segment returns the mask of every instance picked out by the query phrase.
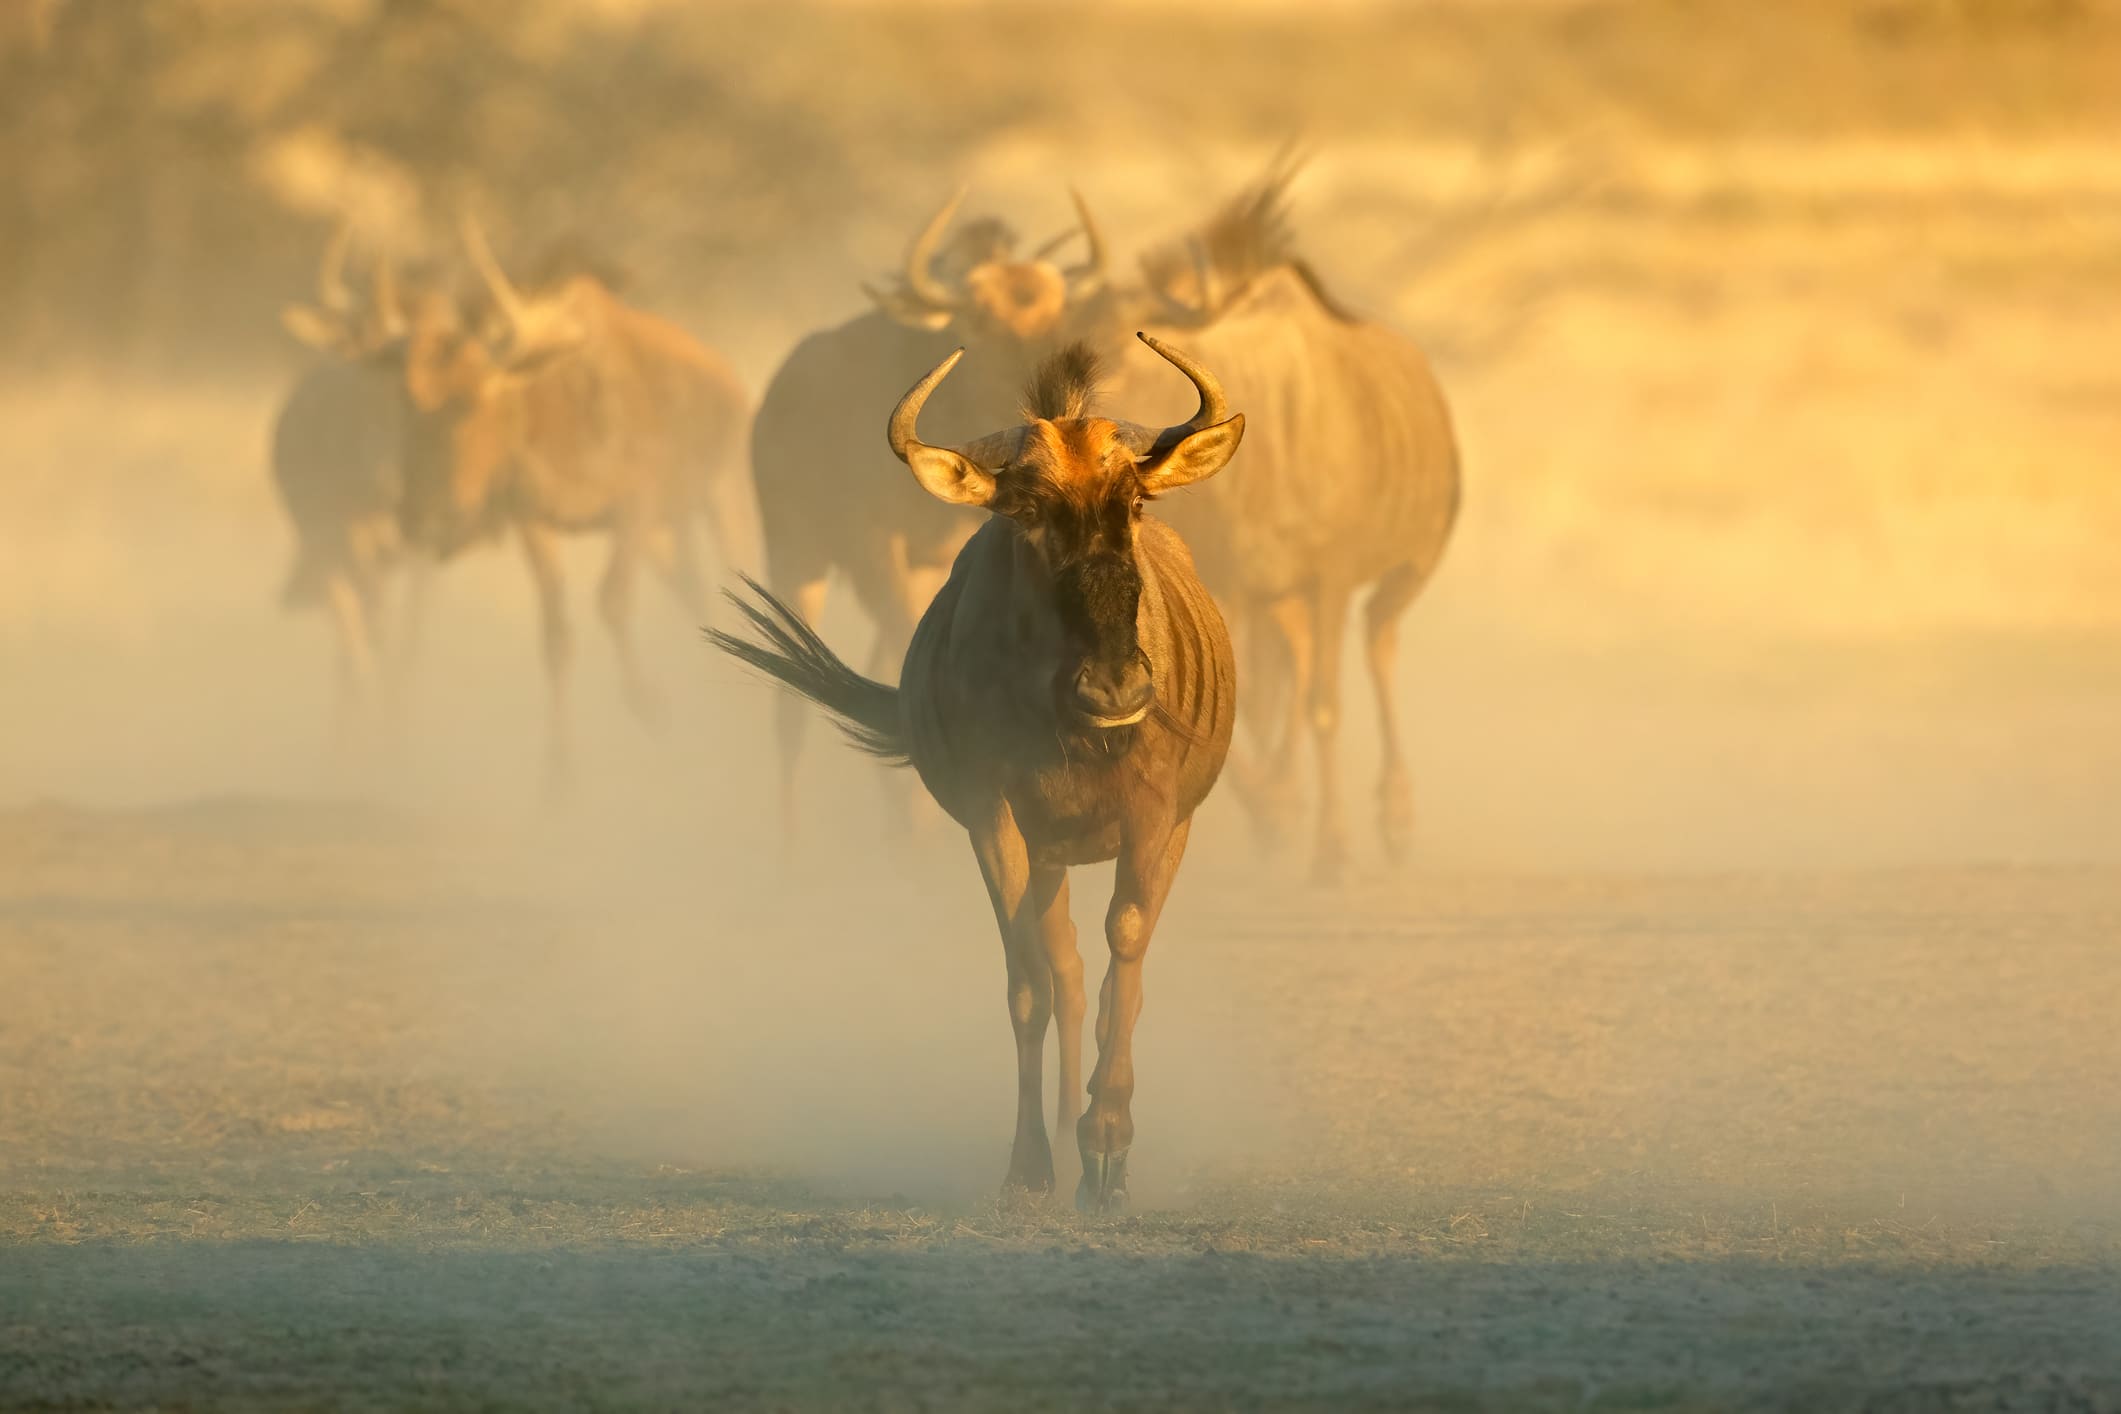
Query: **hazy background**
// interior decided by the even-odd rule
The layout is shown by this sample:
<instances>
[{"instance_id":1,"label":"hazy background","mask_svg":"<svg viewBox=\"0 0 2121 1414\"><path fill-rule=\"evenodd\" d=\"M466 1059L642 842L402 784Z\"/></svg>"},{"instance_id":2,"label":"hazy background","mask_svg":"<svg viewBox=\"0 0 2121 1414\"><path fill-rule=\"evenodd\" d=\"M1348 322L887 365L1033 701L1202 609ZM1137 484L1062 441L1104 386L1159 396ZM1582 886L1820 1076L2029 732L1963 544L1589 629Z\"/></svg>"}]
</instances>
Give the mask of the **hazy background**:
<instances>
[{"instance_id":1,"label":"hazy background","mask_svg":"<svg viewBox=\"0 0 2121 1414\"><path fill-rule=\"evenodd\" d=\"M1092 200L1120 259L1204 215L1293 134L1317 155L1294 195L1305 246L1346 300L1405 329L1434 355L1464 439L1468 509L1444 568L1411 619L1405 654L1427 861L1708 865L2110 857L2121 844L2121 91L2121 12L2094 3L1632 4L810 6L356 0L13 4L0 80L0 476L0 798L140 802L214 791L368 792L515 812L531 801L539 690L528 590L513 550L494 548L448 568L402 741L351 771L328 755L329 644L321 620L283 615L273 599L291 549L264 466L270 415L306 356L277 326L340 212L406 259L443 255L458 204L474 202L518 265L553 238L575 238L630 274L632 294L731 354L755 394L796 336L863 307L855 281L891 269L909 233L959 181L1035 239L1066 224L1068 181ZM586 771L605 804L648 785L755 811L763 693L715 662L652 595L646 651L687 705L675 741L651 751L618 713L610 659L580 593ZM868 809L867 767L817 751L810 772ZM1367 792L1367 694L1351 681L1350 765ZM837 609L833 636L858 656L868 628ZM577 590L599 560L578 546Z\"/></svg>"}]
</instances>

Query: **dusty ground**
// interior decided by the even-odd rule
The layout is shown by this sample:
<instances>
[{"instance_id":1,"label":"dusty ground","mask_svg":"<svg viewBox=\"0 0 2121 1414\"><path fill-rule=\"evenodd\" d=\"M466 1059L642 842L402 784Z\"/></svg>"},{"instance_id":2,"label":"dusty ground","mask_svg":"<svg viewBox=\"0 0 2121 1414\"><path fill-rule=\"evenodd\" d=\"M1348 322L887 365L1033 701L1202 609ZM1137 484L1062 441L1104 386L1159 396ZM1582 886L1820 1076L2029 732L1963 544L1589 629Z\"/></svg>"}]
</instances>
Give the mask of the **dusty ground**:
<instances>
[{"instance_id":1,"label":"dusty ground","mask_svg":"<svg viewBox=\"0 0 2121 1414\"><path fill-rule=\"evenodd\" d=\"M701 878L676 893L635 890L686 846L584 885L555 861L583 857L567 826L480 828L374 810L230 800L132 815L33 807L0 822L0 1405L735 1406L1381 1405L1456 1408L2109 1408L2121 1403L2121 1109L2117 1104L2121 872L2065 869L1646 878L1415 875L1334 903L1205 859L1157 944L1143 1034L1139 1216L1107 1224L996 1203L1012 1085L998 974L967 868L946 850L865 886L879 920L927 899L935 934L865 937L832 892Z\"/></svg>"}]
</instances>

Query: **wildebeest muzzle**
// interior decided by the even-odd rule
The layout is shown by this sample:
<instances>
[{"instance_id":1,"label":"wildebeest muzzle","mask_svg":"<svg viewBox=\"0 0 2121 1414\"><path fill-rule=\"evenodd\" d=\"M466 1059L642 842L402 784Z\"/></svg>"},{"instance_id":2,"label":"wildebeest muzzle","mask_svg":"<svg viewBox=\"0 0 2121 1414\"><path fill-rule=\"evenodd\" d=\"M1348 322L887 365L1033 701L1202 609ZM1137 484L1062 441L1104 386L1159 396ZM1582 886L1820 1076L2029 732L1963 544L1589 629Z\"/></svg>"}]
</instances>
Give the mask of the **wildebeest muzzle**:
<instances>
[{"instance_id":1,"label":"wildebeest muzzle","mask_svg":"<svg viewBox=\"0 0 2121 1414\"><path fill-rule=\"evenodd\" d=\"M1072 668L1062 669L1062 699L1085 724L1098 729L1114 729L1139 723L1148 713L1156 696L1150 666L1139 645L1136 626L1142 585L1139 572L1129 557L1099 556L1062 575L1058 586L1063 617L1072 631L1070 635L1085 650Z\"/></svg>"}]
</instances>

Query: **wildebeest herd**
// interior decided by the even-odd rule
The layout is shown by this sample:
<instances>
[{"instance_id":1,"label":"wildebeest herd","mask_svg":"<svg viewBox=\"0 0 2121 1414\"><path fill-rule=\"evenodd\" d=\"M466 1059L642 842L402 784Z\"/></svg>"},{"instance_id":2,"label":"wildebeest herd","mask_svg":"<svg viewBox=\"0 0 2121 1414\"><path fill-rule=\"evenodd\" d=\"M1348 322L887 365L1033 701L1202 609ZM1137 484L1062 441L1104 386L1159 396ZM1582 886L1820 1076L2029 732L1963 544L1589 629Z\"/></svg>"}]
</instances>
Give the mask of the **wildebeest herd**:
<instances>
[{"instance_id":1,"label":"wildebeest herd","mask_svg":"<svg viewBox=\"0 0 2121 1414\"><path fill-rule=\"evenodd\" d=\"M954 198L911 240L896 279L866 292L869 311L802 339L773 376L754 414L727 362L679 327L634 307L599 273L565 268L518 286L468 217L458 235L475 294L372 260L365 295L353 291L344 229L327 246L315 303L289 307L287 328L323 354L287 397L274 431L274 478L298 539L286 599L330 608L349 702L376 692L380 658L403 659L417 607L381 653L381 606L388 575L501 535L518 541L535 583L552 706L547 784L563 792L572 774L565 701L570 634L557 540L595 532L610 546L598 599L635 713L654 724L662 712L631 635L631 604L644 561L703 626L709 611L696 530L709 526L745 625L712 641L786 686L778 720L783 829L796 832L804 697L823 707L863 750L914 769L930 796L968 833L1004 941L1020 1088L1009 1186L1042 1193L1056 1182L1040 1079L1047 1026L1059 1023L1059 1138L1073 1128L1083 1166L1077 1205L1098 1212L1124 1205L1142 960L1185 848L1192 815L1225 767L1258 830L1275 840L1295 809L1305 735L1315 751L1314 875L1338 880L1349 852L1338 790L1341 652L1356 595L1381 729L1376 839L1392 858L1406 849L1413 811L1394 688L1398 623L1439 562L1459 508L1458 453L1440 389L1411 341L1340 306L1295 246L1286 201L1296 164L1284 160L1188 234L1148 251L1131 280L1115 275L1089 204L1076 194L1077 226L1028 252L999 219L962 220ZM1086 1001L1066 882L1070 865L1117 860L1086 1110L1080 1054ZM848 667L814 628L837 577L876 626L864 671Z\"/></svg>"}]
</instances>

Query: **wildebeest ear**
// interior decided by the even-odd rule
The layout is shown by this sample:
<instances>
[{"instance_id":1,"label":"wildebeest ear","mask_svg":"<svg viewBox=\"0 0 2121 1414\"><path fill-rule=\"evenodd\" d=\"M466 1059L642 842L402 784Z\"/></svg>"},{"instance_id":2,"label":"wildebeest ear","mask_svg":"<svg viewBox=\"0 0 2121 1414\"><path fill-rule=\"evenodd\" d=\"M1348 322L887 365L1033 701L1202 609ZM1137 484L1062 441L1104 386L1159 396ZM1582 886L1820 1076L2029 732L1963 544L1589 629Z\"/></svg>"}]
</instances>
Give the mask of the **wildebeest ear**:
<instances>
[{"instance_id":1,"label":"wildebeest ear","mask_svg":"<svg viewBox=\"0 0 2121 1414\"><path fill-rule=\"evenodd\" d=\"M922 487L938 499L952 504L984 507L990 505L996 492L996 479L968 458L949 448L916 443L908 449L907 464Z\"/></svg>"},{"instance_id":2,"label":"wildebeest ear","mask_svg":"<svg viewBox=\"0 0 2121 1414\"><path fill-rule=\"evenodd\" d=\"M1244 431L1245 416L1240 412L1223 421L1187 435L1160 456L1154 456L1142 464L1140 474L1145 490L1154 494L1176 489L1210 477L1223 468L1238 448Z\"/></svg>"},{"instance_id":3,"label":"wildebeest ear","mask_svg":"<svg viewBox=\"0 0 2121 1414\"><path fill-rule=\"evenodd\" d=\"M343 318L330 312L308 305L291 303L282 307L280 318L284 329L299 341L315 349L335 353L344 351L350 340L350 329Z\"/></svg>"}]
</instances>

